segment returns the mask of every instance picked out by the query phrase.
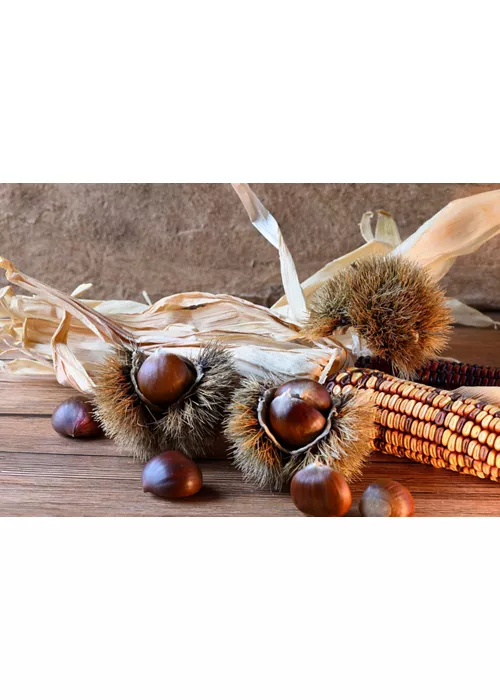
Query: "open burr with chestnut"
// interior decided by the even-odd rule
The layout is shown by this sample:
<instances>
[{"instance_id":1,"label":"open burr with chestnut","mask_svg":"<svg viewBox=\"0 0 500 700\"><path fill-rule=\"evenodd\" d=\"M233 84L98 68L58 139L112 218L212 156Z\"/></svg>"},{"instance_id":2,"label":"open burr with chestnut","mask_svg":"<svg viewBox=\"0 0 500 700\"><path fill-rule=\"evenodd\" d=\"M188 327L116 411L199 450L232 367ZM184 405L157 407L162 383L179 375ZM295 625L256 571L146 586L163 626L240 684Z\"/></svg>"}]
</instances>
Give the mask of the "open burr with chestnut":
<instances>
[{"instance_id":1,"label":"open burr with chestnut","mask_svg":"<svg viewBox=\"0 0 500 700\"><path fill-rule=\"evenodd\" d=\"M229 352L218 343L210 343L192 360L162 348L149 355L136 348L123 348L116 350L104 360L96 375L95 400L96 414L107 436L113 438L121 449L142 461L167 450L179 450L189 456L204 454L209 449L220 427L231 396L238 382L238 376Z\"/></svg>"},{"instance_id":2,"label":"open burr with chestnut","mask_svg":"<svg viewBox=\"0 0 500 700\"><path fill-rule=\"evenodd\" d=\"M242 471L245 478L259 486L279 490L301 469L317 460L327 468L335 470L343 475L348 480L359 474L361 465L370 451L370 440L373 430L373 410L367 401L356 396L333 397L323 384L311 379L296 379L289 381L277 376L269 376L266 380L245 379L235 393L229 409L229 414L226 423L226 434L236 466Z\"/></svg>"}]
</instances>

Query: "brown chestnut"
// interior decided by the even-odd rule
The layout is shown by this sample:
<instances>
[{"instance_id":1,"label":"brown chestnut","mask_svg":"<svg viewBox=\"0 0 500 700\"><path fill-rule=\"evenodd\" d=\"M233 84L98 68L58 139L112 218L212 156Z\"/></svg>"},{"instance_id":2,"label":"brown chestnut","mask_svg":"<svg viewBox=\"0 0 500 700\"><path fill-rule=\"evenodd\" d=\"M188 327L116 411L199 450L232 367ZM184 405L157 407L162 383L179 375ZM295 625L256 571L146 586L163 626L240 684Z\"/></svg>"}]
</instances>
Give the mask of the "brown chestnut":
<instances>
[{"instance_id":1,"label":"brown chestnut","mask_svg":"<svg viewBox=\"0 0 500 700\"><path fill-rule=\"evenodd\" d=\"M157 496L168 499L184 498L196 494L201 488L203 484L203 479L201 471L195 462L179 451L167 451L152 458L144 467L142 475L142 483L144 492L150 492Z\"/></svg>"},{"instance_id":2,"label":"brown chestnut","mask_svg":"<svg viewBox=\"0 0 500 700\"><path fill-rule=\"evenodd\" d=\"M326 419L317 409L300 399L292 397L288 392L274 397L269 407L269 424L274 435L282 444L294 447L303 447L311 442L325 429Z\"/></svg>"},{"instance_id":3,"label":"brown chestnut","mask_svg":"<svg viewBox=\"0 0 500 700\"><path fill-rule=\"evenodd\" d=\"M350 488L345 479L340 473L325 465L316 462L305 467L296 473L291 482L290 490L292 499L296 507L305 514L318 517L332 517L344 515L349 509L352 503L352 496Z\"/></svg>"},{"instance_id":4,"label":"brown chestnut","mask_svg":"<svg viewBox=\"0 0 500 700\"><path fill-rule=\"evenodd\" d=\"M157 351L144 360L137 373L136 379L138 388L145 398L153 404L159 407L165 407L177 401L191 386L195 379L194 372L182 358L172 353L161 351Z\"/></svg>"},{"instance_id":5,"label":"brown chestnut","mask_svg":"<svg viewBox=\"0 0 500 700\"><path fill-rule=\"evenodd\" d=\"M275 397L289 392L292 397L301 399L319 411L327 411L332 407L332 402L330 392L326 389L324 385L318 383L317 381L305 379L294 379L284 384L276 390Z\"/></svg>"},{"instance_id":6,"label":"brown chestnut","mask_svg":"<svg viewBox=\"0 0 500 700\"><path fill-rule=\"evenodd\" d=\"M398 482L390 479L383 479L372 484L365 490L360 499L359 508L361 515L365 517L411 517L414 513L414 501L412 496L408 489Z\"/></svg>"},{"instance_id":7,"label":"brown chestnut","mask_svg":"<svg viewBox=\"0 0 500 700\"><path fill-rule=\"evenodd\" d=\"M55 431L62 435L75 438L92 438L101 436L103 432L100 426L93 417L93 408L92 403L88 400L77 397L74 397L63 402L57 406L52 415L52 426Z\"/></svg>"}]
</instances>

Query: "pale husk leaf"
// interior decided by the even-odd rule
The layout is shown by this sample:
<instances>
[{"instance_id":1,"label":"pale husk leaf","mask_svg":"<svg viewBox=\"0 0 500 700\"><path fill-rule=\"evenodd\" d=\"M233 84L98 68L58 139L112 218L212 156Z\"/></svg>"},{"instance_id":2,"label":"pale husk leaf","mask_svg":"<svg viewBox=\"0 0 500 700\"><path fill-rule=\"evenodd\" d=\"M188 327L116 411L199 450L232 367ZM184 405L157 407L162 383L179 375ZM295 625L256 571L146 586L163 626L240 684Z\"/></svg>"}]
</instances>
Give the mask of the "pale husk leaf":
<instances>
[{"instance_id":1,"label":"pale husk leaf","mask_svg":"<svg viewBox=\"0 0 500 700\"><path fill-rule=\"evenodd\" d=\"M275 219L264 206L246 183L233 183L233 187L238 195L254 226L279 252L282 281L285 292L288 299L288 315L290 320L295 323L304 322L307 316L307 307L304 295L302 291L292 256L285 242L278 224Z\"/></svg>"},{"instance_id":2,"label":"pale husk leaf","mask_svg":"<svg viewBox=\"0 0 500 700\"><path fill-rule=\"evenodd\" d=\"M500 233L500 190L493 190L453 201L420 227L415 233L394 249L393 254L397 255L402 254L425 267L435 280L439 280L445 275L458 257L474 252L484 243Z\"/></svg>"},{"instance_id":3,"label":"pale husk leaf","mask_svg":"<svg viewBox=\"0 0 500 700\"><path fill-rule=\"evenodd\" d=\"M447 300L447 306L452 310L454 324L482 328L489 328L500 329L500 324L485 314L461 302L457 299L451 298Z\"/></svg>"}]
</instances>

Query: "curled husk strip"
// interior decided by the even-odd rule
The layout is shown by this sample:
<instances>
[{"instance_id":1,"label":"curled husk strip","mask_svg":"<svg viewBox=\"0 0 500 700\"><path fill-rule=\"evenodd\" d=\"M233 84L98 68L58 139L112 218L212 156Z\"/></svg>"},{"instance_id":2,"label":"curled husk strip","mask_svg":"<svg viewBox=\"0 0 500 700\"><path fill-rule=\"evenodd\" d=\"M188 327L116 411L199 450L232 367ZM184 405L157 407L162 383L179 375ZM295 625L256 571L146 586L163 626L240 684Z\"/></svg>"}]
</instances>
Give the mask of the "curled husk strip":
<instances>
[{"instance_id":1,"label":"curled husk strip","mask_svg":"<svg viewBox=\"0 0 500 700\"><path fill-rule=\"evenodd\" d=\"M266 423L267 408L277 389L286 379L272 374L264 379L246 378L235 392L229 408L225 429L225 435L229 442L231 455L237 468L241 470L245 479L259 487L280 490L288 483L296 472L316 460L338 471L350 482L360 476L362 464L370 452L370 441L373 436L374 427L373 408L365 398L357 395L334 397L332 409L328 412L326 428L317 438L303 448L290 450L280 444Z\"/></svg>"},{"instance_id":2,"label":"curled husk strip","mask_svg":"<svg viewBox=\"0 0 500 700\"><path fill-rule=\"evenodd\" d=\"M137 348L130 349L126 348L117 349L108 355L95 374L95 412L107 436L115 440L121 450L143 461L160 452L173 449L181 451L190 456L202 456L209 453L223 420L224 414L239 380L231 355L219 343L209 343L192 362L184 358L193 369L195 380L192 386L173 404L161 410L145 399L138 389L135 378L137 372L147 355Z\"/></svg>"}]
</instances>

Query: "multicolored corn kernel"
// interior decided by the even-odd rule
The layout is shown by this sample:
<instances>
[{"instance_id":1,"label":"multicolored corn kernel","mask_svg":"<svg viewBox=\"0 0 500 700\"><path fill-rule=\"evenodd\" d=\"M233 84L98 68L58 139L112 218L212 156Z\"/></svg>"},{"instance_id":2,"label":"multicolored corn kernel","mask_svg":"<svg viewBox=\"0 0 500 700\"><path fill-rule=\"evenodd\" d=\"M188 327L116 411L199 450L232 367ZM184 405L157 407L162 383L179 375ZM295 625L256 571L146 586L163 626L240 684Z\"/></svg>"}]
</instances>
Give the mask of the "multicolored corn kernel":
<instances>
[{"instance_id":1,"label":"multicolored corn kernel","mask_svg":"<svg viewBox=\"0 0 500 700\"><path fill-rule=\"evenodd\" d=\"M455 398L452 392L396 378L376 370L353 368L338 373L327 386L333 394L344 394L354 390L369 394L376 408L375 417L377 431L371 446L377 450L430 465L497 481L500 467L500 408L474 399ZM350 381L355 374L355 381Z\"/></svg>"}]
</instances>

